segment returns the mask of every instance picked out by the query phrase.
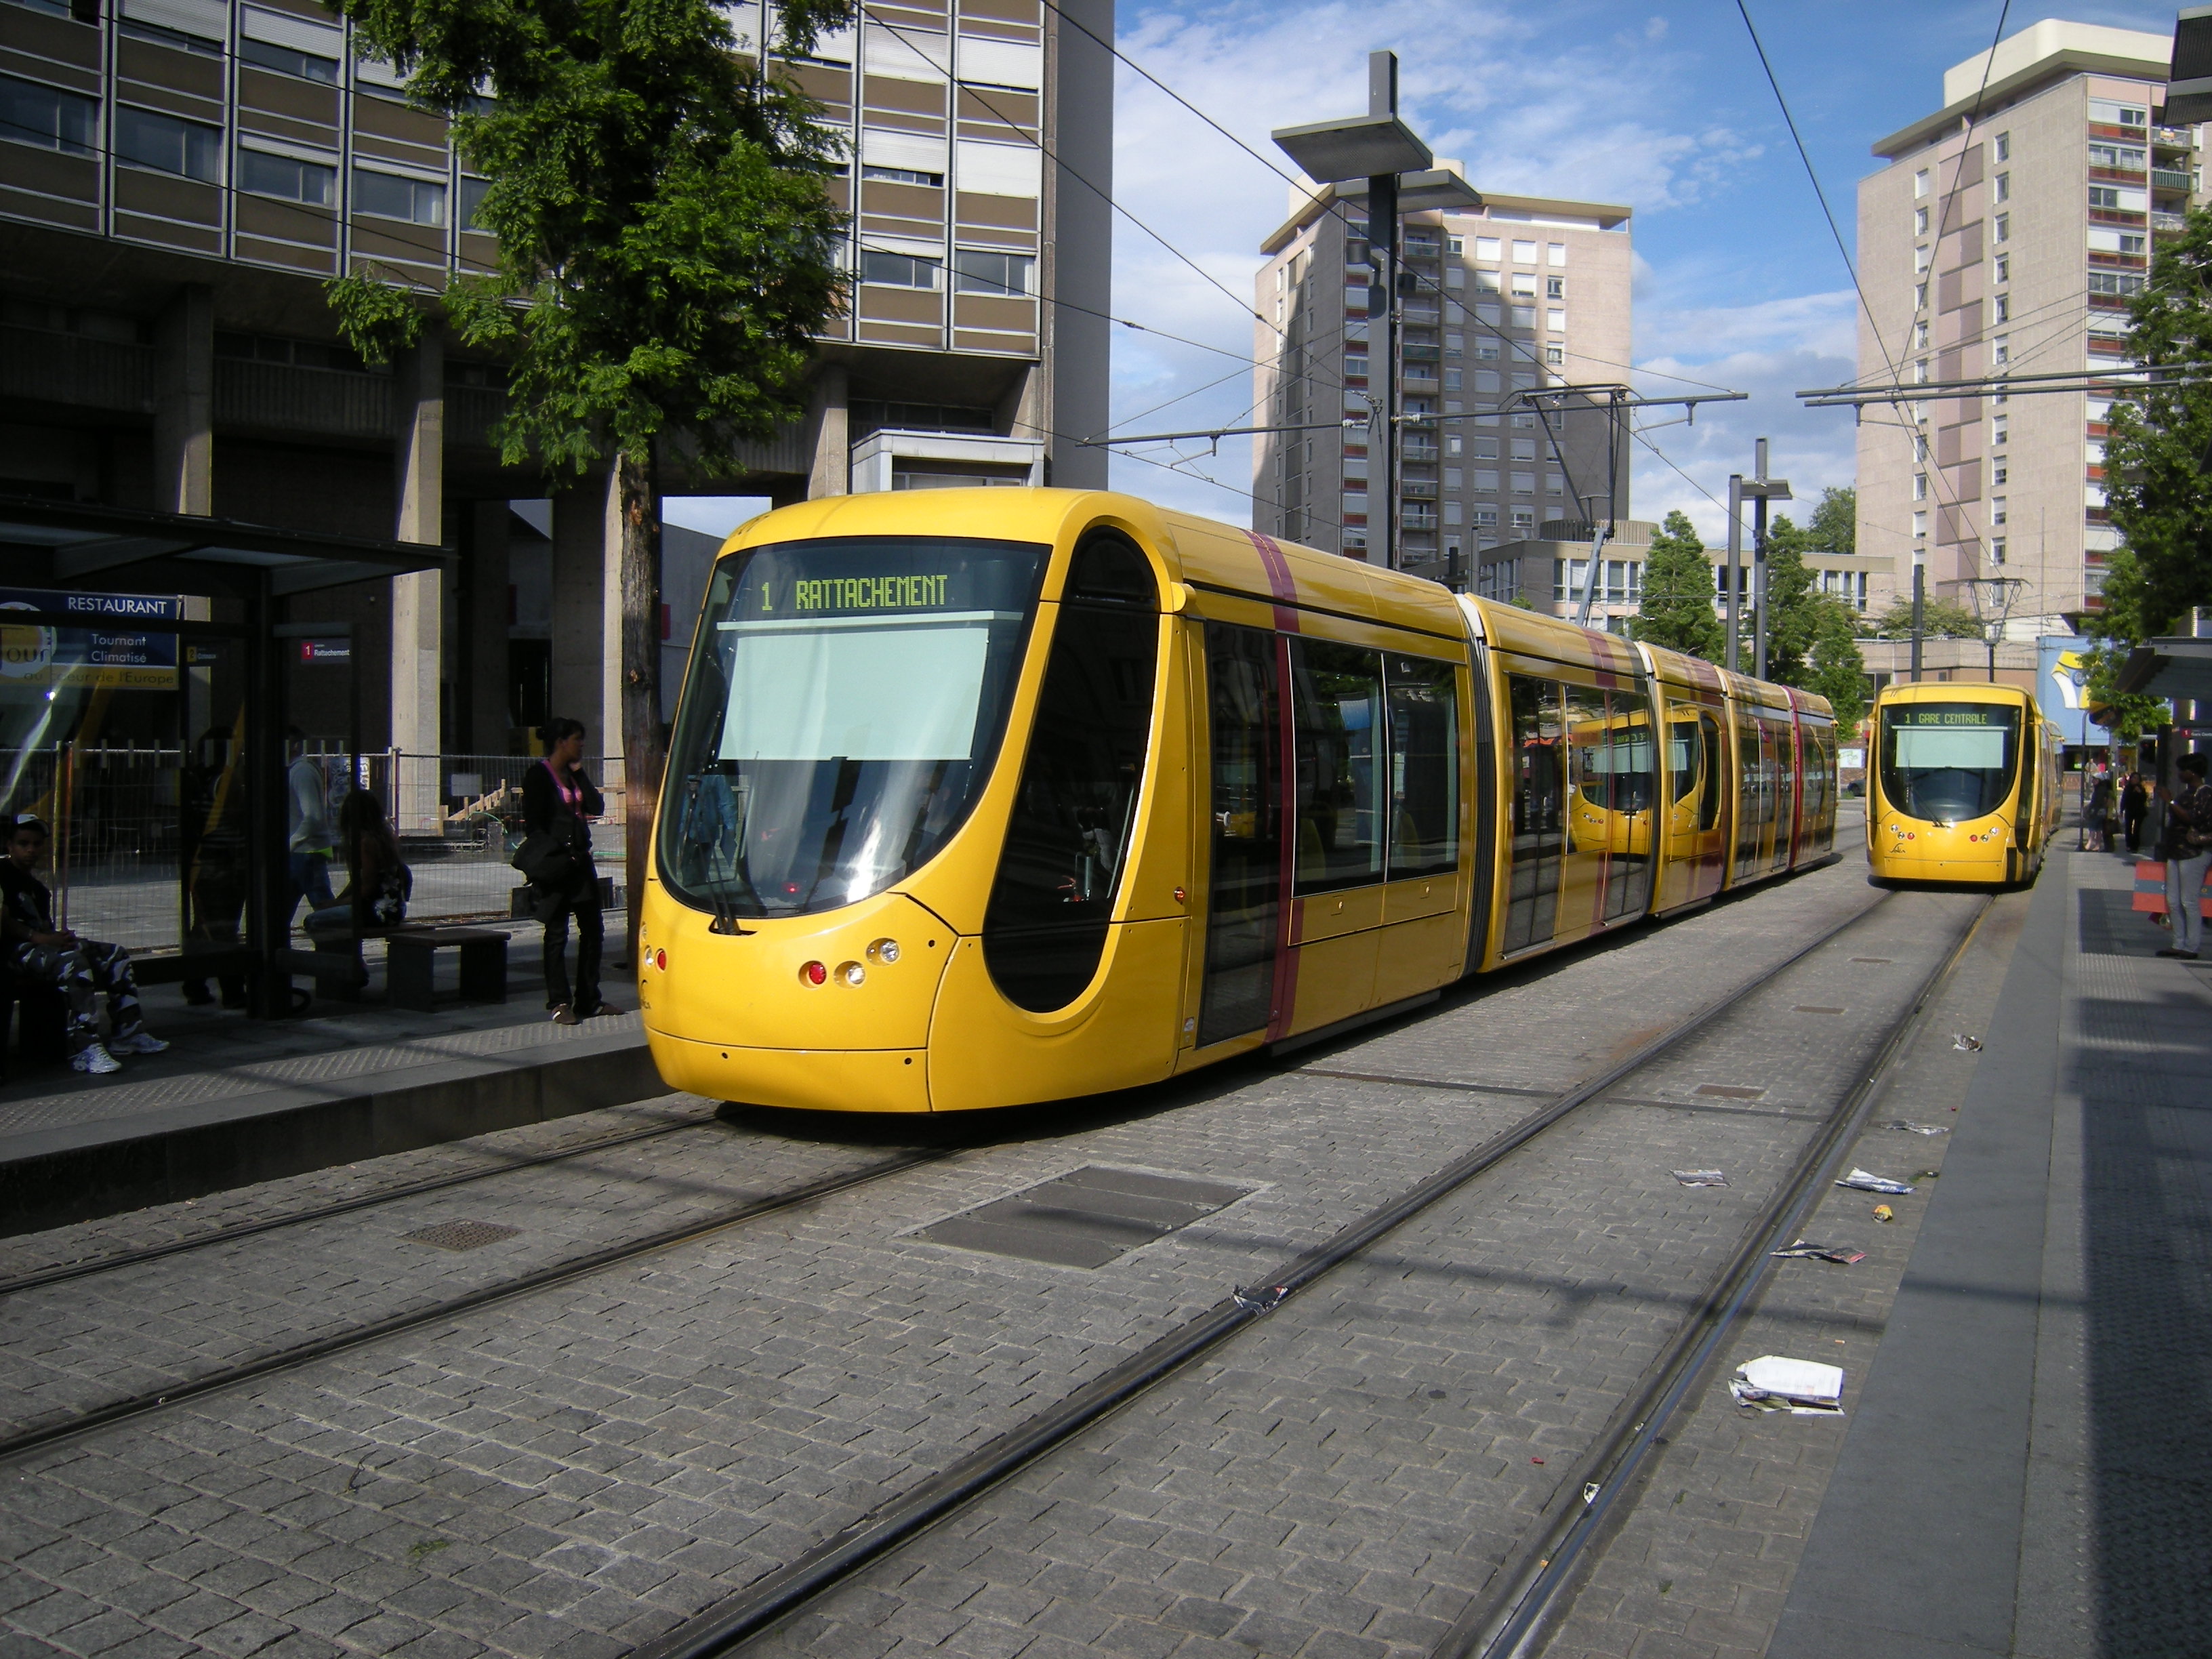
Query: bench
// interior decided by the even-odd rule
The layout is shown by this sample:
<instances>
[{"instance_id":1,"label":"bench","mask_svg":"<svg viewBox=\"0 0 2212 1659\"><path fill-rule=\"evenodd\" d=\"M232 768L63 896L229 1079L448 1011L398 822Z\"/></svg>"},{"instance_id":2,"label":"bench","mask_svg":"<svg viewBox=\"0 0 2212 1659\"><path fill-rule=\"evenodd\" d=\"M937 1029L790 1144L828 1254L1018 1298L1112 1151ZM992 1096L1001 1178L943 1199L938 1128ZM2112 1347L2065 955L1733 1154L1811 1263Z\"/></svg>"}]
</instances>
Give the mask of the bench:
<instances>
[{"instance_id":1,"label":"bench","mask_svg":"<svg viewBox=\"0 0 2212 1659\"><path fill-rule=\"evenodd\" d=\"M392 1006L424 1012L433 1009L435 952L443 948L459 951L460 998L464 1002L504 1003L507 1000L507 934L488 930L404 924L395 928L361 930L328 928L307 930L315 947L312 952L288 950L278 953L278 965L286 971L313 977L325 994L337 1000L357 1001L368 976L360 948L367 939L382 939L387 945L387 999Z\"/></svg>"}]
</instances>

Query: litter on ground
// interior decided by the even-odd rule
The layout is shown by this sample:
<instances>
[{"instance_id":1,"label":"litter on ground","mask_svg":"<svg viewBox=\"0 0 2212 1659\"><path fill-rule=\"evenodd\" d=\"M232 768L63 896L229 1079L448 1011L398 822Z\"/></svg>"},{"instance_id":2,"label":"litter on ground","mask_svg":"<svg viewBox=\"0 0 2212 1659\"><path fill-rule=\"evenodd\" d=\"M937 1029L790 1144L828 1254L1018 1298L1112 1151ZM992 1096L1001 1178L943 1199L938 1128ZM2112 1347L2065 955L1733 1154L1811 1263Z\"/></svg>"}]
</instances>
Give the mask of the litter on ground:
<instances>
[{"instance_id":1,"label":"litter on ground","mask_svg":"<svg viewBox=\"0 0 2212 1659\"><path fill-rule=\"evenodd\" d=\"M1847 1176L1838 1179L1835 1183L1838 1187L1893 1195L1910 1195L1917 1190L1911 1183L1874 1174L1855 1167Z\"/></svg>"},{"instance_id":2,"label":"litter on ground","mask_svg":"<svg viewBox=\"0 0 2212 1659\"><path fill-rule=\"evenodd\" d=\"M1877 1126L1887 1130L1903 1132L1926 1136L1946 1134L1951 1132L1947 1126L1928 1125L1905 1120L1894 1120Z\"/></svg>"},{"instance_id":3,"label":"litter on ground","mask_svg":"<svg viewBox=\"0 0 2212 1659\"><path fill-rule=\"evenodd\" d=\"M1799 1239L1788 1247L1771 1253L1775 1257L1823 1260L1843 1265L1852 1265L1865 1259L1865 1253L1840 1248L1813 1243Z\"/></svg>"},{"instance_id":4,"label":"litter on ground","mask_svg":"<svg viewBox=\"0 0 2212 1659\"><path fill-rule=\"evenodd\" d=\"M1778 1356L1765 1356L1744 1363L1729 1381L1730 1394L1740 1405L1763 1411L1828 1416L1842 1416L1840 1400L1845 1373L1838 1366Z\"/></svg>"},{"instance_id":5,"label":"litter on ground","mask_svg":"<svg viewBox=\"0 0 2212 1659\"><path fill-rule=\"evenodd\" d=\"M1730 1185L1723 1172L1717 1170L1672 1170L1674 1180L1686 1187L1725 1187Z\"/></svg>"}]
</instances>

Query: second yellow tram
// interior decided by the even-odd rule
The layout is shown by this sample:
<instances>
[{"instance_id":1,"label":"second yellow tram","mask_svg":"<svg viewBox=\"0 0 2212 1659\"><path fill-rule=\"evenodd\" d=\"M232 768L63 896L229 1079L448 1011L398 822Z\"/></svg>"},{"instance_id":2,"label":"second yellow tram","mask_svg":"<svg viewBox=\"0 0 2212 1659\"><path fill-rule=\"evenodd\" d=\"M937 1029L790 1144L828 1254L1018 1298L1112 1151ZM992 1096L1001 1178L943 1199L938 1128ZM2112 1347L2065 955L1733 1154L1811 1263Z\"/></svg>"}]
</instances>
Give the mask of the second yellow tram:
<instances>
[{"instance_id":1,"label":"second yellow tram","mask_svg":"<svg viewBox=\"0 0 2212 1659\"><path fill-rule=\"evenodd\" d=\"M1148 1083L1264 1045L1310 1036L1432 995L1455 980L1825 859L1835 829L1835 730L1823 701L1666 652L1110 493L994 489L863 495L810 502L756 519L729 540L713 573L677 720L641 917L641 1000L653 1054L671 1086L748 1103L842 1110L954 1111L1048 1100Z\"/></svg>"},{"instance_id":2,"label":"second yellow tram","mask_svg":"<svg viewBox=\"0 0 2212 1659\"><path fill-rule=\"evenodd\" d=\"M1869 863L1876 881L2014 884L2034 878L2061 821L2059 734L2027 690L1998 684L1920 683L1886 686L1876 698L1866 823Z\"/></svg>"}]
</instances>

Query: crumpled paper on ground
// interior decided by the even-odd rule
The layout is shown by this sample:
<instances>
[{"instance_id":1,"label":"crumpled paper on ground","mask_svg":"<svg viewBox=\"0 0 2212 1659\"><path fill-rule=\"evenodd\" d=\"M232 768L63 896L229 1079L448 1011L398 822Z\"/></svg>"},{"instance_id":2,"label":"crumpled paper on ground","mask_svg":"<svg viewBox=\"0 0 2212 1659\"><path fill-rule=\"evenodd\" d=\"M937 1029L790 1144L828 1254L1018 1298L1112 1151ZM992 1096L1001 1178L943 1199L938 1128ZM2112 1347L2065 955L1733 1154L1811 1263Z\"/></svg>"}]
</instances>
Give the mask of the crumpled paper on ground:
<instances>
[{"instance_id":1,"label":"crumpled paper on ground","mask_svg":"<svg viewBox=\"0 0 2212 1659\"><path fill-rule=\"evenodd\" d=\"M1843 1416L1840 1401L1845 1375L1841 1367L1770 1354L1745 1363L1729 1380L1729 1391L1738 1404L1764 1411L1825 1416Z\"/></svg>"}]
</instances>

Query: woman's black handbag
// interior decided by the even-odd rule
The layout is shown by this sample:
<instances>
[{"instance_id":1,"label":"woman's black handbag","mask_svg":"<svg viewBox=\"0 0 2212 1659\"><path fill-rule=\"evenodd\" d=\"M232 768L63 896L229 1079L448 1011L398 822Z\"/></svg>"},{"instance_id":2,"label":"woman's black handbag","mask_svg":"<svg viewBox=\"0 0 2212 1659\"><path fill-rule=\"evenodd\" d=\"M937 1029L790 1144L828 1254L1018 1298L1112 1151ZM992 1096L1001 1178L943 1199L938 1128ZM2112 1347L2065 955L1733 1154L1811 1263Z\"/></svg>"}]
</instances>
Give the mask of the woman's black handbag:
<instances>
[{"instance_id":1,"label":"woman's black handbag","mask_svg":"<svg viewBox=\"0 0 2212 1659\"><path fill-rule=\"evenodd\" d=\"M570 846L562 839L542 831L527 834L510 859L511 866L532 885L542 890L565 887L576 875L580 865Z\"/></svg>"}]
</instances>

